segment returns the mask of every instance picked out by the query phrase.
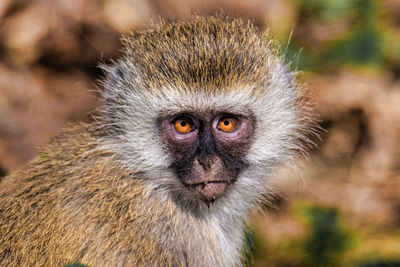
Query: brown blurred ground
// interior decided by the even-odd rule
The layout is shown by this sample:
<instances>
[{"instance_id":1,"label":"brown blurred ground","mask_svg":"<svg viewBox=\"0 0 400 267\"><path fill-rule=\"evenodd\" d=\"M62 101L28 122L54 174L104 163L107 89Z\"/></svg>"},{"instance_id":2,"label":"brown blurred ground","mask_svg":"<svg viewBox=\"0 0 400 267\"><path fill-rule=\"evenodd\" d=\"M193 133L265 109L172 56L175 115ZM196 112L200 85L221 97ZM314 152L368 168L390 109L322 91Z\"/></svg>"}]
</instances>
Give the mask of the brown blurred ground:
<instances>
[{"instance_id":1,"label":"brown blurred ground","mask_svg":"<svg viewBox=\"0 0 400 267\"><path fill-rule=\"evenodd\" d=\"M0 0L0 177L16 169L34 157L36 148L44 144L69 122L85 120L97 104L96 81L103 75L97 66L98 62L107 62L118 57L120 48L119 35L133 29L143 27L152 19L188 17L192 12L210 14L223 10L226 14L253 19L257 25L270 25L272 33L285 44L292 32L297 41L316 50L344 35L354 24L354 20L339 19L333 22L322 23L303 13L297 1L283 0L215 1L175 0L42 0L38 1L18 0ZM384 60L387 68L362 68L349 65L329 66L304 72L300 77L310 89L316 103L316 115L321 127L325 129L315 141L318 145L305 164L303 178L283 175L276 182L282 190L281 208L266 215L255 216L252 224L268 248L265 256L256 256L256 266L296 266L296 254L289 256L285 254L291 241L303 237L306 231L304 224L297 220L291 211L296 203L305 202L317 205L337 208L343 215L343 220L349 229L358 229L357 244L347 256L347 262L355 261L372 254L381 257L400 257L400 80L395 59L388 57ZM381 9L386 11L384 20L387 26L384 30L394 39L384 48L390 51L400 38L400 3L395 0L386 0L381 2Z\"/></svg>"}]
</instances>

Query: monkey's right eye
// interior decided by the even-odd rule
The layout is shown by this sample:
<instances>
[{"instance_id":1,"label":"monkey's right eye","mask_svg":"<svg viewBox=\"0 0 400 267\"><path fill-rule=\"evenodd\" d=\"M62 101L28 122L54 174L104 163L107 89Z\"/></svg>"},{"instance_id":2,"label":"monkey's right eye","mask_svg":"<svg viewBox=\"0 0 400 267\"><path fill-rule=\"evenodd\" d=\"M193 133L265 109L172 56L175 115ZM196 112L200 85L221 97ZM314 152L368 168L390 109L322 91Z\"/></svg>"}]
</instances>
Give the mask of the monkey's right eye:
<instances>
[{"instance_id":1,"label":"monkey's right eye","mask_svg":"<svg viewBox=\"0 0 400 267\"><path fill-rule=\"evenodd\" d=\"M193 129L193 121L189 118L185 117L181 117L181 118L176 119L173 124L174 124L174 127L178 133L185 134L186 134L192 131Z\"/></svg>"}]
</instances>

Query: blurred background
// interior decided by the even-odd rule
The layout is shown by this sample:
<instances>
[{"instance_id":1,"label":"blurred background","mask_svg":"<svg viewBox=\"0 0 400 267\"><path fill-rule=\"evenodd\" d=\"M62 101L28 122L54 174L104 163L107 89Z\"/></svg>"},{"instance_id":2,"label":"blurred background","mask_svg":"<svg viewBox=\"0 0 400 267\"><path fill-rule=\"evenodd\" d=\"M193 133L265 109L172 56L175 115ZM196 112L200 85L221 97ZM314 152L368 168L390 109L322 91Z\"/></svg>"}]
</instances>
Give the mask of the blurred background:
<instances>
[{"instance_id":1,"label":"blurred background","mask_svg":"<svg viewBox=\"0 0 400 267\"><path fill-rule=\"evenodd\" d=\"M7 175L34 157L37 147L44 144L69 122L88 120L90 111L97 106L96 81L104 75L97 66L98 62L108 63L120 55L120 34L130 30L145 27L151 19L188 17L192 13L211 14L222 10L229 15L251 19L259 26L270 25L272 34L281 42L284 56L293 69L300 72L299 80L309 88L314 99L318 123L324 129L314 141L318 144L297 174L292 172L280 174L274 182L281 192L267 212L253 216L248 229L249 254L253 259L251 266L400 266L400 0L160 0L0 0L0 177Z\"/></svg>"}]
</instances>

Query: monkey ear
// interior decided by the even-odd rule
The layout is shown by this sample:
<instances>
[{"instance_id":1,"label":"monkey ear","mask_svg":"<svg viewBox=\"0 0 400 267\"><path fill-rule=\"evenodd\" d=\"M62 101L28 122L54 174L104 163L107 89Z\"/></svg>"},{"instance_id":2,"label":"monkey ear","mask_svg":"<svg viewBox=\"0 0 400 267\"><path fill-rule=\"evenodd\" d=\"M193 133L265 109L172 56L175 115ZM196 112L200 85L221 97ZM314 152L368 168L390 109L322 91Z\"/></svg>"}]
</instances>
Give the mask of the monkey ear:
<instances>
[{"instance_id":1,"label":"monkey ear","mask_svg":"<svg viewBox=\"0 0 400 267\"><path fill-rule=\"evenodd\" d=\"M102 67L106 74L106 87L105 85L106 90L110 90L108 89L114 90L117 88L121 87L126 81L128 74L128 67L124 62L120 61L119 61L114 64L115 65L109 66L102 66Z\"/></svg>"},{"instance_id":2,"label":"monkey ear","mask_svg":"<svg viewBox=\"0 0 400 267\"><path fill-rule=\"evenodd\" d=\"M104 107L103 114L108 122L108 131L115 134L120 133L122 128L120 124L120 116L124 113L124 109L121 107L126 99L125 95L128 87L127 85L128 73L128 66L124 63L119 61L110 66L106 65L101 66L105 74L105 78L102 82L102 87L101 94L104 100Z\"/></svg>"},{"instance_id":3,"label":"monkey ear","mask_svg":"<svg viewBox=\"0 0 400 267\"><path fill-rule=\"evenodd\" d=\"M127 81L128 77L128 66L121 61L116 61L112 66L102 65L101 67L105 74L105 78L102 82L102 88L101 93L105 101L106 107L110 108L110 113L114 109L113 106L117 106L124 98L124 94L129 86L126 85L130 82Z\"/></svg>"},{"instance_id":4,"label":"monkey ear","mask_svg":"<svg viewBox=\"0 0 400 267\"><path fill-rule=\"evenodd\" d=\"M105 73L105 78L102 83L103 87L102 94L105 100L107 105L112 106L119 103L123 102L122 100L126 99L126 92L130 90L132 87L129 80L130 73L127 64L121 61L116 61L113 65L109 66L105 65L101 66Z\"/></svg>"}]
</instances>

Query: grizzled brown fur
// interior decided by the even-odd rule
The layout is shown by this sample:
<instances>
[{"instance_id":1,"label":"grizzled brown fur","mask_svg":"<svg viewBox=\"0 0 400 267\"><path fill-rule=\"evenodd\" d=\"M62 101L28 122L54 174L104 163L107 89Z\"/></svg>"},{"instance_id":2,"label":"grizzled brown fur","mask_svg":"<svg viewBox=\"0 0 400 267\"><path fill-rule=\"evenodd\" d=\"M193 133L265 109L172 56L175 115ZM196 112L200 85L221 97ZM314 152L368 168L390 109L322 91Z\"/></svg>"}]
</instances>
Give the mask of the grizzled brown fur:
<instances>
[{"instance_id":1,"label":"grizzled brown fur","mask_svg":"<svg viewBox=\"0 0 400 267\"><path fill-rule=\"evenodd\" d=\"M110 153L106 151L87 152L98 146L97 141L87 127L83 125L72 128L56 138L24 169L8 177L1 183L0 194L0 261L3 266L61 266L72 261L93 262L100 261L101 264L106 264L107 260L112 260L112 255L105 259L101 257L92 259L82 258L88 251L88 247L83 246L87 235L102 235L103 240L110 245L98 244L98 249L103 250L104 256L110 253L109 246L128 237L118 235L122 227L128 227L123 221L126 215L133 211L130 205L135 205L135 199L140 198L143 193L137 185L138 181L128 179L114 183L115 176L130 175L120 168L115 173L115 167L110 164ZM107 225L107 232L100 233L102 225ZM153 244L146 244L150 251L155 248ZM137 234L135 229L131 229L130 233ZM136 216L129 219L134 221ZM104 201L105 197L111 201ZM145 243L147 239L141 239Z\"/></svg>"},{"instance_id":2,"label":"grizzled brown fur","mask_svg":"<svg viewBox=\"0 0 400 267\"><path fill-rule=\"evenodd\" d=\"M98 132L94 131L87 125L82 124L71 128L57 137L24 169L10 176L1 184L0 193L0 261L2 266L62 266L71 262L87 263L91 266L116 266L116 264L135 266L152 262L155 254L158 258L156 266L180 265L172 259L170 251L160 248L152 241L151 234L138 228L138 224L148 228L152 223L164 225L167 221L164 212L157 203L146 202L143 206L146 193L141 184L129 170L115 164L112 159L112 152L104 150L90 151L98 146ZM178 214L168 214L168 216L181 216Z\"/></svg>"}]
</instances>

